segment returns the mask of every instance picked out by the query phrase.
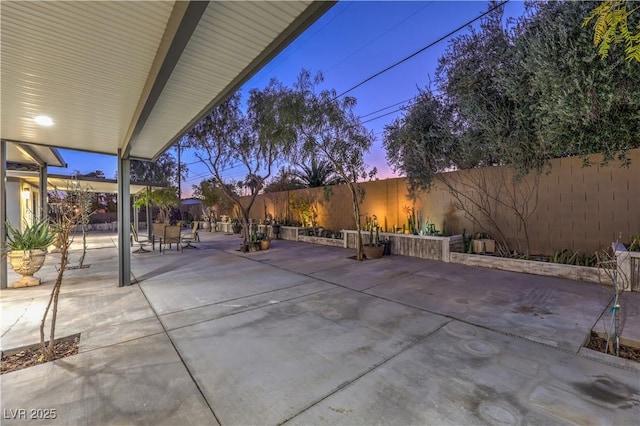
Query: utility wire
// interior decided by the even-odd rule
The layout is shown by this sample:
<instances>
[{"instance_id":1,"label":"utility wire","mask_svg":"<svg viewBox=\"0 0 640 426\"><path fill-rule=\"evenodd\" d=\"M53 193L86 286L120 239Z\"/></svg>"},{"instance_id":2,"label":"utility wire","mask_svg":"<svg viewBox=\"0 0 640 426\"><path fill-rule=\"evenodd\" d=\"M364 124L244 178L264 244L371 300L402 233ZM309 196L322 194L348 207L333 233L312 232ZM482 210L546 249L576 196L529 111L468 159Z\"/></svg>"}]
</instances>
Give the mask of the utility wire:
<instances>
[{"instance_id":1,"label":"utility wire","mask_svg":"<svg viewBox=\"0 0 640 426\"><path fill-rule=\"evenodd\" d=\"M323 72L327 73L343 63L364 49L372 44L377 41L392 30L396 28L401 25L414 16L422 11L435 1L428 2L422 7L408 16L404 19L391 27L369 42L356 50L340 61Z\"/></svg>"},{"instance_id":2,"label":"utility wire","mask_svg":"<svg viewBox=\"0 0 640 426\"><path fill-rule=\"evenodd\" d=\"M310 41L330 24L343 13L353 5L353 2L349 2L343 9L336 14L327 22L320 28L313 33L312 35L289 52L287 52L287 55L281 58L279 58L277 63L273 64L268 71L265 71L265 75L258 80L256 84L261 82L283 63L287 59L294 53Z\"/></svg>"},{"instance_id":3,"label":"utility wire","mask_svg":"<svg viewBox=\"0 0 640 426\"><path fill-rule=\"evenodd\" d=\"M366 117L377 113L388 109L401 104L405 103L414 99L415 99L415 96L404 100L385 107L379 109L369 113L360 116L361 119Z\"/></svg>"},{"instance_id":4,"label":"utility wire","mask_svg":"<svg viewBox=\"0 0 640 426\"><path fill-rule=\"evenodd\" d=\"M487 15L498 8L506 4L510 0L505 0L489 9L475 18L463 24L441 37L409 55L380 71L370 76L364 80L341 93L334 98L337 99L352 91L379 76L407 61L444 40L473 23Z\"/></svg>"}]
</instances>

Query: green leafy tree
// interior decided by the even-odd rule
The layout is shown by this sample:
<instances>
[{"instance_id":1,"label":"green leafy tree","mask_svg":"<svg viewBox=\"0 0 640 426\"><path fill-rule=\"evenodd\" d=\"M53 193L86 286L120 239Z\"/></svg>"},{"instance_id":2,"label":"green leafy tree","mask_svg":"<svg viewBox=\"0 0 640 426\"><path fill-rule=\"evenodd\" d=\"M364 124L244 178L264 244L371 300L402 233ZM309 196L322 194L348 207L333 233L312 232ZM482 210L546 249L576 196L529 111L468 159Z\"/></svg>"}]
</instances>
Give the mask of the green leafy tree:
<instances>
[{"instance_id":1,"label":"green leafy tree","mask_svg":"<svg viewBox=\"0 0 640 426\"><path fill-rule=\"evenodd\" d=\"M452 118L451 109L429 91L425 90L420 92L410 107L406 109L404 114L385 127L383 145L385 149L388 162L395 172L407 177L411 190L429 190L436 173L458 166L458 155L456 151L455 139L450 128Z\"/></svg>"},{"instance_id":2,"label":"green leafy tree","mask_svg":"<svg viewBox=\"0 0 640 426\"><path fill-rule=\"evenodd\" d=\"M230 214L233 208L233 205L225 195L220 186L214 178L210 178L202 181L197 185L193 185L193 197L200 199L205 207L210 208L216 205L218 214ZM236 193L235 189L235 185L228 185L227 190L232 193Z\"/></svg>"},{"instance_id":3,"label":"green leafy tree","mask_svg":"<svg viewBox=\"0 0 640 426\"><path fill-rule=\"evenodd\" d=\"M317 91L317 85L322 82L322 75L318 74L314 79L308 71L302 70L295 85L295 100L288 105L294 110L295 126L298 133L299 148L298 155L303 159L315 159L319 162L327 162L333 166L337 175L345 182L352 199L354 223L357 231L356 256L358 260L363 260L360 215L360 205L365 195L363 188L358 185L358 181L367 179L368 168L364 160L364 155L370 148L374 139L373 134L364 127L353 110L356 104L356 99L352 97L338 98L335 90L325 90Z\"/></svg>"},{"instance_id":4,"label":"green leafy tree","mask_svg":"<svg viewBox=\"0 0 640 426\"><path fill-rule=\"evenodd\" d=\"M143 206L154 206L159 208L159 214L157 220L160 223L170 223L171 217L172 209L178 206L177 197L177 187L170 187L166 188L162 188L144 191L137 195L133 206L139 209Z\"/></svg>"},{"instance_id":5,"label":"green leafy tree","mask_svg":"<svg viewBox=\"0 0 640 426\"><path fill-rule=\"evenodd\" d=\"M150 183L177 186L177 177L178 163L176 158L169 152L165 152L155 161L131 160L130 165L130 181L133 183ZM182 163L181 168L181 178L185 180L188 176L188 169L186 164Z\"/></svg>"},{"instance_id":6,"label":"green leafy tree","mask_svg":"<svg viewBox=\"0 0 640 426\"><path fill-rule=\"evenodd\" d=\"M521 169L532 168L526 158L538 158L538 162L553 158L576 155L582 156L588 165L593 154L602 154L604 163L618 159L622 165L628 164L627 150L640 146L640 68L637 63L626 61L619 56L602 61L593 49L588 34L580 29L580 23L593 4L585 2L542 2L530 5L529 14L520 19L514 32L511 60L501 71L497 79L499 86L515 105L515 121L527 129L526 137L514 139L514 145L522 146L521 154L510 162ZM515 134L520 137L524 132Z\"/></svg>"},{"instance_id":7,"label":"green leafy tree","mask_svg":"<svg viewBox=\"0 0 640 426\"><path fill-rule=\"evenodd\" d=\"M593 45L598 48L598 52L602 59L606 59L609 55L611 48L618 44L624 44L626 60L640 62L640 12L640 5L637 1L625 0L604 0L596 7L591 12L587 18L583 21L582 26L585 27L591 24L594 30L593 37Z\"/></svg>"},{"instance_id":8,"label":"green leafy tree","mask_svg":"<svg viewBox=\"0 0 640 426\"><path fill-rule=\"evenodd\" d=\"M249 246L249 213L258 194L264 186L277 162L283 160L295 142L295 133L285 123L283 114L287 111L281 103L287 99L283 95L287 90L276 81L272 81L263 91L255 89L250 92L246 114L240 107L240 93L235 93L216 108L189 132L187 145L196 149L194 154L208 169L220 186L225 197L234 204L244 224L242 250L247 251ZM249 191L248 199L244 204L238 193L230 190L231 182L224 172L231 166L241 166L245 172L244 184Z\"/></svg>"},{"instance_id":9,"label":"green leafy tree","mask_svg":"<svg viewBox=\"0 0 640 426\"><path fill-rule=\"evenodd\" d=\"M515 105L504 93L499 84L497 77L501 70L511 62L510 38L502 23L504 6L493 1L489 3L489 12L481 21L479 28L471 27L468 33L460 35L452 39L444 54L439 59L439 63L436 73L436 82L448 115L450 131L456 135L455 149L450 152L459 167L466 168L502 164L510 161L510 156L518 154L512 143L514 139L512 122ZM432 109L437 110L436 105L431 105Z\"/></svg>"}]
</instances>

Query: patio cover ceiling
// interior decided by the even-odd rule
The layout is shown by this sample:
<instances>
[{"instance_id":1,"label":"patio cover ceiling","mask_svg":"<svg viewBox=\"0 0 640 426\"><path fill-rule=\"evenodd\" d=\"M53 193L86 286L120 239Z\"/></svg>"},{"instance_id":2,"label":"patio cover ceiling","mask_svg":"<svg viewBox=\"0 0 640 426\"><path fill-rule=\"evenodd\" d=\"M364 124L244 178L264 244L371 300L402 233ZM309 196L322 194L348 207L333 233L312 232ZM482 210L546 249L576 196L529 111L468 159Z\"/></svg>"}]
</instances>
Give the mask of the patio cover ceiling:
<instances>
[{"instance_id":1,"label":"patio cover ceiling","mask_svg":"<svg viewBox=\"0 0 640 426\"><path fill-rule=\"evenodd\" d=\"M23 142L116 155L120 149L124 158L155 159L180 138L216 105L238 88L335 3L306 1L226 1L222 2L124 1L87 2L65 1L2 1L0 5L1 25L1 138L8 141ZM39 115L48 115L55 123L49 127L40 127L32 120Z\"/></svg>"},{"instance_id":2,"label":"patio cover ceiling","mask_svg":"<svg viewBox=\"0 0 640 426\"><path fill-rule=\"evenodd\" d=\"M67 165L62 158L56 148L25 143L7 143L7 162L31 165L36 165L41 166L45 164L57 167L67 167Z\"/></svg>"}]
</instances>

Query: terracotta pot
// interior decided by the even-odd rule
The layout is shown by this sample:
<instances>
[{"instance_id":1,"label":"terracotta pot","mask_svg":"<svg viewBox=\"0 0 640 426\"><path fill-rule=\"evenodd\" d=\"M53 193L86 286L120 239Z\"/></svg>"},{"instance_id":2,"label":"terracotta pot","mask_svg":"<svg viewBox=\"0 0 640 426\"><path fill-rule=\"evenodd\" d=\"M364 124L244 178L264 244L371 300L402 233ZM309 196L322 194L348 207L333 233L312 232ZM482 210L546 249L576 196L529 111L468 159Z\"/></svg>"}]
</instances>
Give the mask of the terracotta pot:
<instances>
[{"instance_id":1,"label":"terracotta pot","mask_svg":"<svg viewBox=\"0 0 640 426\"><path fill-rule=\"evenodd\" d=\"M44 263L47 252L46 250L29 250L25 251L12 251L8 253L8 257L13 270L24 277L14 283L14 288L40 285L41 279L32 276L39 271Z\"/></svg>"},{"instance_id":2,"label":"terracotta pot","mask_svg":"<svg viewBox=\"0 0 640 426\"><path fill-rule=\"evenodd\" d=\"M367 259L377 259L382 257L384 250L384 245L373 246L369 245L364 245L363 248L364 255L365 255Z\"/></svg>"},{"instance_id":3,"label":"terracotta pot","mask_svg":"<svg viewBox=\"0 0 640 426\"><path fill-rule=\"evenodd\" d=\"M270 248L270 240L261 240L260 243L260 250L266 250Z\"/></svg>"}]
</instances>

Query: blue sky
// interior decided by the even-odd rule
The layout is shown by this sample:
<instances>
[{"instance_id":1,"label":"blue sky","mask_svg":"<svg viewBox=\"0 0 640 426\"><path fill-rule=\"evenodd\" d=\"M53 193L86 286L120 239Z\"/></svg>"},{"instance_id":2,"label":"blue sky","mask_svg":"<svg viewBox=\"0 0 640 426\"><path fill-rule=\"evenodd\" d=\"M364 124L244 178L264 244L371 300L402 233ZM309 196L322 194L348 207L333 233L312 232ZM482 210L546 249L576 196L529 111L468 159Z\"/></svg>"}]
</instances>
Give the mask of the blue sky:
<instances>
[{"instance_id":1,"label":"blue sky","mask_svg":"<svg viewBox=\"0 0 640 426\"><path fill-rule=\"evenodd\" d=\"M321 71L325 76L324 87L333 88L339 93L349 89L363 80L434 41L485 11L487 7L487 1L376 1L372 2L357 1L338 3L243 86L243 93L254 87L263 87L273 77L290 86L303 67L314 73ZM377 119L375 118L398 109L400 105L369 115L373 112L412 98L420 88L427 87L430 77L433 81L438 59L448 46L445 40L389 71L350 92L359 101L355 111L363 117L363 122L376 136L376 141L366 159L371 167L377 167L379 179L394 176L386 163L382 140L383 127L402 113L396 112ZM83 174L100 169L109 177L114 177L117 167L116 157L61 150L62 155L70 166L66 169L50 168L50 173L73 173L76 169ZM189 196L193 185L209 177L204 164L189 164L189 178L182 184L183 196ZM524 2L511 0L506 6L505 16L518 16L524 12ZM241 168L229 170L228 178L239 179L244 177ZM197 160L189 151L183 154L183 162L192 163Z\"/></svg>"}]
</instances>

